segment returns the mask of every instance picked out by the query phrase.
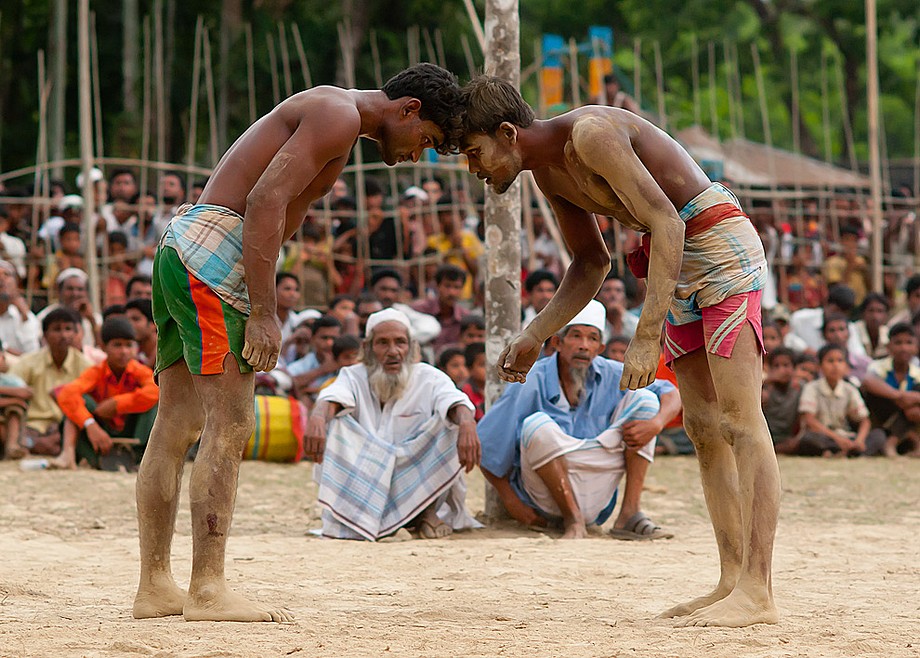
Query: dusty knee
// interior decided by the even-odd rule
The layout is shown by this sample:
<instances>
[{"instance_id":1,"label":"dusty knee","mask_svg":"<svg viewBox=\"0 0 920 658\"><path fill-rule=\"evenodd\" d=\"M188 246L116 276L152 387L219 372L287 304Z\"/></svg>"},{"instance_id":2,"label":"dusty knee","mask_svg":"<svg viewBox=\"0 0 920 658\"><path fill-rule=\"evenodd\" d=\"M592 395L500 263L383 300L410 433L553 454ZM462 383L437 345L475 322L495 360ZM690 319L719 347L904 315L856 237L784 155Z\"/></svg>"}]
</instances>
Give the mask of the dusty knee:
<instances>
[{"instance_id":1,"label":"dusty knee","mask_svg":"<svg viewBox=\"0 0 920 658\"><path fill-rule=\"evenodd\" d=\"M704 412L692 412L685 409L683 419L684 428L697 450L709 440L720 438L720 430L718 416L715 414Z\"/></svg>"},{"instance_id":2,"label":"dusty knee","mask_svg":"<svg viewBox=\"0 0 920 658\"><path fill-rule=\"evenodd\" d=\"M246 411L236 409L208 412L202 431L209 436L233 441L246 440L251 436L255 428L255 418L253 409L251 407Z\"/></svg>"},{"instance_id":3,"label":"dusty knee","mask_svg":"<svg viewBox=\"0 0 920 658\"><path fill-rule=\"evenodd\" d=\"M754 419L744 419L734 414L724 414L721 418L719 424L719 429L723 438L729 445L734 446L752 435L751 425Z\"/></svg>"}]
</instances>

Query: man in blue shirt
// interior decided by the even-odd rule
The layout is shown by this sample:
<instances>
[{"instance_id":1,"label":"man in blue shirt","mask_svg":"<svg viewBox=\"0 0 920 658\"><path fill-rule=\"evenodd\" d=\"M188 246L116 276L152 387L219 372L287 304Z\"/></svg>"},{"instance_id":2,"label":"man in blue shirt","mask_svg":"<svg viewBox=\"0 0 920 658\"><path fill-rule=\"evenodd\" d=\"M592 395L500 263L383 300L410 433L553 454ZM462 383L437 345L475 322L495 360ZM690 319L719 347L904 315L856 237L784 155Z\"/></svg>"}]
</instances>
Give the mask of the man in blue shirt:
<instances>
[{"instance_id":1,"label":"man in blue shirt","mask_svg":"<svg viewBox=\"0 0 920 658\"><path fill-rule=\"evenodd\" d=\"M483 450L481 467L487 480L494 485L510 515L525 525L545 525L547 519L562 519L566 538L585 537L587 524L602 524L612 515L620 479L626 474L625 498L611 534L622 539L651 539L672 537L640 512L640 498L646 472L654 456L655 436L679 412L681 403L677 390L667 381L657 380L646 389L622 392L619 387L623 364L600 357L606 312L601 302L594 300L552 339L557 353L536 363L524 384L512 383L477 426Z\"/></svg>"}]
</instances>

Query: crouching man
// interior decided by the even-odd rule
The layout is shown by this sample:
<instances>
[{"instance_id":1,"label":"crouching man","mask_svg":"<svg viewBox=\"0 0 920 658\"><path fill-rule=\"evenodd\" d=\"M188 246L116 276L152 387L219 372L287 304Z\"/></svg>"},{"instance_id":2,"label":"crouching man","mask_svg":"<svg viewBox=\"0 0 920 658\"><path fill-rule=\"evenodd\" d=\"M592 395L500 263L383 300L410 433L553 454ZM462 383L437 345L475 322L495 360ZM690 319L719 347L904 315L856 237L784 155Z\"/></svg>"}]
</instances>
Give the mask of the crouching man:
<instances>
[{"instance_id":1,"label":"crouching man","mask_svg":"<svg viewBox=\"0 0 920 658\"><path fill-rule=\"evenodd\" d=\"M413 523L422 538L443 537L458 529L476 525L458 496L464 487L453 487L464 467L468 473L481 459L473 406L446 374L427 364L418 362L419 345L411 336L409 318L399 310L387 309L370 315L362 348L362 363L342 369L334 383L320 392L308 424L306 455L317 463L322 522L322 535L336 538L377 540ZM449 489L451 493L444 520L436 512Z\"/></svg>"},{"instance_id":2,"label":"crouching man","mask_svg":"<svg viewBox=\"0 0 920 658\"><path fill-rule=\"evenodd\" d=\"M494 485L509 514L525 525L546 525L547 520L562 520L566 538L584 538L587 525L604 523L614 511L619 483L625 473L626 483L622 506L610 534L619 539L634 540L666 539L674 536L657 526L640 509L640 498L647 470L654 457L655 437L680 411L680 395L671 383L656 379L645 389L621 391L619 385L624 364L598 356L603 348L602 335L606 320L606 308L594 299L552 339L556 354L536 363L523 384L513 382L481 420L478 428L482 441L482 471L488 481Z\"/></svg>"}]
</instances>

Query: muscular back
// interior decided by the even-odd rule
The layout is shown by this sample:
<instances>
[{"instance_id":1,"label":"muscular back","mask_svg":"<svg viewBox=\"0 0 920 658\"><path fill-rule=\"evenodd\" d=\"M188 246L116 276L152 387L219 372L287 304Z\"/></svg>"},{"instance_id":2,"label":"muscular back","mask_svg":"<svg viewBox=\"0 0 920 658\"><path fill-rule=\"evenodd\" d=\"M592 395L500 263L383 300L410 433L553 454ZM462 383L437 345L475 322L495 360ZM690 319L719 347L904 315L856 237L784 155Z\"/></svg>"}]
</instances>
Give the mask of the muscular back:
<instances>
[{"instance_id":1,"label":"muscular back","mask_svg":"<svg viewBox=\"0 0 920 658\"><path fill-rule=\"evenodd\" d=\"M321 197L329 190L347 162L351 149L359 136L361 120L353 99L348 91L334 87L318 87L291 96L253 124L227 151L217 165L199 199L199 203L218 204L245 216L247 199L280 150L293 139L297 141L296 157L311 160L313 166L299 167L310 172L302 178L302 189L289 203L285 220L285 237L290 236L300 225L311 202ZM323 142L320 148L310 148L321 138Z\"/></svg>"}]
</instances>

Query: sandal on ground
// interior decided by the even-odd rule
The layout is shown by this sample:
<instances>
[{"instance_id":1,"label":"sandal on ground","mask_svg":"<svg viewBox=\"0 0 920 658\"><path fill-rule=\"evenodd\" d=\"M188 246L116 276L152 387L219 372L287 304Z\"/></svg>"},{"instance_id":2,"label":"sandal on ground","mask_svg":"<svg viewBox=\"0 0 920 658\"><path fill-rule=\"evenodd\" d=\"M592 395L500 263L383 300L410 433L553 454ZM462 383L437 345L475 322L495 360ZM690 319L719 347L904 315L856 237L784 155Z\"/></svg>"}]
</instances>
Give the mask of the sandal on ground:
<instances>
[{"instance_id":1,"label":"sandal on ground","mask_svg":"<svg viewBox=\"0 0 920 658\"><path fill-rule=\"evenodd\" d=\"M659 539L669 539L673 537L673 533L668 532L663 529L652 521L645 513L640 511L633 515L627 522L623 528L614 528L609 531L609 534L616 539L628 541L649 541Z\"/></svg>"}]
</instances>

